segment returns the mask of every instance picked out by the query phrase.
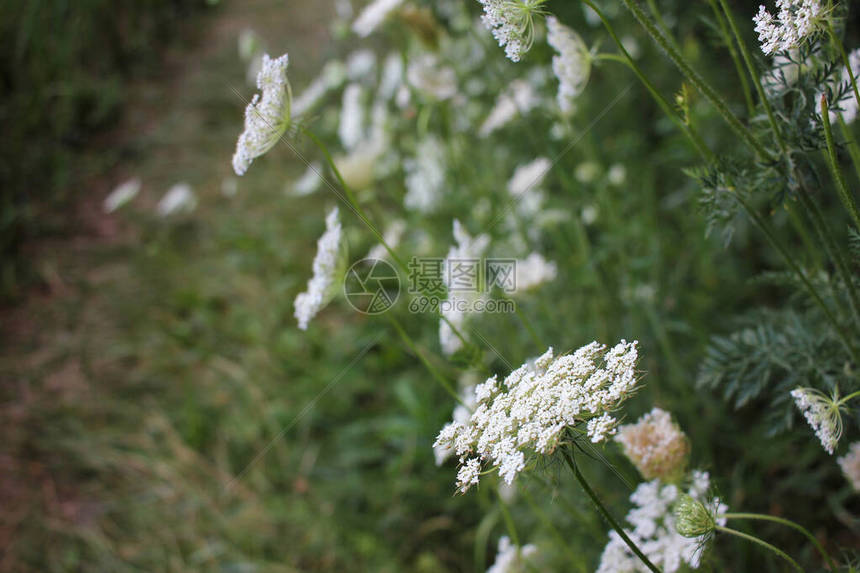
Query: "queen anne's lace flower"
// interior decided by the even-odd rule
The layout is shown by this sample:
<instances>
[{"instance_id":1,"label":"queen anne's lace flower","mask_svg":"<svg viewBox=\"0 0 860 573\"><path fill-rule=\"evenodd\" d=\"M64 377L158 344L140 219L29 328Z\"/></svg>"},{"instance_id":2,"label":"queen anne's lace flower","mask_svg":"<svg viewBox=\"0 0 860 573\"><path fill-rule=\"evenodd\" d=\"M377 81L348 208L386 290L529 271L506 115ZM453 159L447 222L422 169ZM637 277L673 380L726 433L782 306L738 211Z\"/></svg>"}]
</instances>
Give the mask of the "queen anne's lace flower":
<instances>
[{"instance_id":1,"label":"queen anne's lace flower","mask_svg":"<svg viewBox=\"0 0 860 573\"><path fill-rule=\"evenodd\" d=\"M445 187L445 148L439 139L432 136L427 136L418 143L415 157L404 162L403 166L406 173L406 184L407 192L404 198L404 204L407 209L423 213L432 212L438 205Z\"/></svg>"},{"instance_id":2,"label":"queen anne's lace flower","mask_svg":"<svg viewBox=\"0 0 860 573\"><path fill-rule=\"evenodd\" d=\"M462 348L463 342L454 330L461 331L466 319L466 309L482 294L469 288L469 292L449 293L449 298L443 308L443 317L440 321L439 337L441 346L444 354L450 355ZM489 245L490 239L485 233L473 238L458 220L453 221L453 233L456 244L450 248L445 260L443 268L443 279L445 286L450 289L452 285L450 281L452 274L448 270L452 264L460 260L473 260L481 258Z\"/></svg>"},{"instance_id":3,"label":"queen anne's lace flower","mask_svg":"<svg viewBox=\"0 0 860 573\"><path fill-rule=\"evenodd\" d=\"M667 480L679 475L683 471L690 448L686 436L672 420L669 413L659 408L654 408L651 412L641 417L636 423L621 426L614 440L621 444L625 455L646 479L660 478Z\"/></svg>"},{"instance_id":4,"label":"queen anne's lace flower","mask_svg":"<svg viewBox=\"0 0 860 573\"><path fill-rule=\"evenodd\" d=\"M286 73L288 65L288 54L272 60L266 53L262 61L262 68L257 77L257 86L263 95L255 94L246 109L244 130L238 139L232 162L234 170L240 176L245 173L255 158L264 154L274 146L290 125L291 92Z\"/></svg>"},{"instance_id":5,"label":"queen anne's lace flower","mask_svg":"<svg viewBox=\"0 0 860 573\"><path fill-rule=\"evenodd\" d=\"M479 128L479 137L486 137L507 124L519 114L525 115L538 105L539 99L534 89L529 83L522 80L514 80L510 85L509 89L499 96L492 110Z\"/></svg>"},{"instance_id":6,"label":"queen anne's lace flower","mask_svg":"<svg viewBox=\"0 0 860 573\"><path fill-rule=\"evenodd\" d=\"M824 15L825 10L819 0L777 0L776 5L778 11L775 17L761 4L759 11L753 19L762 51L768 55L798 47L803 41L817 29Z\"/></svg>"},{"instance_id":7,"label":"queen anne's lace flower","mask_svg":"<svg viewBox=\"0 0 860 573\"><path fill-rule=\"evenodd\" d=\"M567 114L573 111L573 100L582 93L589 79L591 67L591 56L585 44L579 35L572 29L562 24L553 16L548 16L547 21L548 29L547 42L559 53L553 57L552 65L554 74L559 79L558 103L563 113Z\"/></svg>"},{"instance_id":8,"label":"queen anne's lace flower","mask_svg":"<svg viewBox=\"0 0 860 573\"><path fill-rule=\"evenodd\" d=\"M518 548L517 546L513 544L507 536L502 536L499 541L497 555L494 563L487 571L487 573L523 573L533 570L525 563L537 553L537 547L531 543Z\"/></svg>"},{"instance_id":9,"label":"queen anne's lace flower","mask_svg":"<svg viewBox=\"0 0 860 573\"><path fill-rule=\"evenodd\" d=\"M842 421L839 406L836 401L817 390L810 388L797 388L791 391L791 396L809 424L815 432L825 450L832 455L842 433Z\"/></svg>"},{"instance_id":10,"label":"queen anne's lace flower","mask_svg":"<svg viewBox=\"0 0 860 573\"><path fill-rule=\"evenodd\" d=\"M860 442L854 442L849 449L849 453L837 460L846 478L852 485L855 490L860 492Z\"/></svg>"},{"instance_id":11,"label":"queen anne's lace flower","mask_svg":"<svg viewBox=\"0 0 860 573\"><path fill-rule=\"evenodd\" d=\"M103 203L103 208L106 213L112 213L132 200L139 192L143 182L138 178L133 178L123 183L114 189L105 199Z\"/></svg>"},{"instance_id":12,"label":"queen anne's lace flower","mask_svg":"<svg viewBox=\"0 0 860 573\"><path fill-rule=\"evenodd\" d=\"M342 235L342 228L338 218L338 210L335 206L326 217L326 230L318 241L318 250L313 262L313 277L308 281L307 290L296 297L294 304L295 310L294 315L301 330L306 330L309 322L332 297L339 270L342 266L340 243Z\"/></svg>"},{"instance_id":13,"label":"queen anne's lace flower","mask_svg":"<svg viewBox=\"0 0 860 573\"><path fill-rule=\"evenodd\" d=\"M197 205L197 199L191 186L186 183L177 183L169 189L158 203L156 207L157 212L160 216L165 217L178 213L187 213L193 211Z\"/></svg>"},{"instance_id":14,"label":"queen anne's lace flower","mask_svg":"<svg viewBox=\"0 0 860 573\"><path fill-rule=\"evenodd\" d=\"M694 569L699 567L703 545L703 538L687 538L677 532L672 507L681 494L677 486L663 484L659 479L640 484L630 498L634 505L626 517L626 521L634 527L624 531L652 562L665 573L675 573L685 564ZM626 544L615 531L611 531L596 573L647 573L651 571L630 550ZM689 496L704 503L710 476L705 472L695 471L693 475L693 484L687 492ZM729 508L715 499L712 503L714 512L718 516L727 512ZM719 525L724 525L726 520L718 517L716 521Z\"/></svg>"},{"instance_id":15,"label":"queen anne's lace flower","mask_svg":"<svg viewBox=\"0 0 860 573\"><path fill-rule=\"evenodd\" d=\"M541 7L547 0L477 0L482 4L484 12L482 19L486 27L490 30L500 46L505 48L506 56L514 62L518 62L521 58L532 46L534 31L534 16L541 13Z\"/></svg>"},{"instance_id":16,"label":"queen anne's lace flower","mask_svg":"<svg viewBox=\"0 0 860 573\"><path fill-rule=\"evenodd\" d=\"M518 292L530 290L544 283L549 282L555 279L557 275L557 267L556 263L546 260L543 256L538 253L532 253L525 259L516 261L516 282L515 287Z\"/></svg>"},{"instance_id":17,"label":"queen anne's lace flower","mask_svg":"<svg viewBox=\"0 0 860 573\"><path fill-rule=\"evenodd\" d=\"M375 0L368 5L364 9L354 22L352 26L353 31L359 36L363 38L371 34L383 23L390 13L402 4L404 0Z\"/></svg>"},{"instance_id":18,"label":"queen anne's lace flower","mask_svg":"<svg viewBox=\"0 0 860 573\"><path fill-rule=\"evenodd\" d=\"M544 355L514 371L501 382L494 376L475 388L477 406L467 423L454 422L446 426L438 436L436 445L452 445L462 464L456 485L463 493L478 481L481 463L487 460L498 468L499 475L509 484L526 467L527 455L552 453L567 428L596 419L588 429L589 436L595 443L610 434L617 422L609 413L620 405L634 390L637 382L635 368L638 357L637 343L622 341L611 349L594 341L572 354L554 358L551 347Z\"/></svg>"}]
</instances>

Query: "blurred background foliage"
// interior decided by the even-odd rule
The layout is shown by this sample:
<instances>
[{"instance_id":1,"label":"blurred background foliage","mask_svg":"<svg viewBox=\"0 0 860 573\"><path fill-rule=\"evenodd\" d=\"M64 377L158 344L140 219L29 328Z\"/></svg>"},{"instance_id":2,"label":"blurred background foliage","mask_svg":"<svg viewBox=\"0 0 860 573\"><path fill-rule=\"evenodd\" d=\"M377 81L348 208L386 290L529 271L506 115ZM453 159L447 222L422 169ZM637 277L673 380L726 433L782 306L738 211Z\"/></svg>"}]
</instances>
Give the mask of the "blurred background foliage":
<instances>
[{"instance_id":1,"label":"blurred background foliage","mask_svg":"<svg viewBox=\"0 0 860 573\"><path fill-rule=\"evenodd\" d=\"M225 1L207 15L192 9L200 2L3 2L0 6L3 140L2 167L4 269L24 247L39 282L22 293L18 274L5 274L4 285L24 300L4 311L0 363L2 406L0 568L6 571L392 571L484 571L493 558L498 537L506 532L490 479L476 493L454 496L454 464L435 467L431 444L454 407L384 318L364 317L337 300L302 333L293 320L293 298L305 286L325 210L336 202L326 190L301 198L287 192L305 167L286 146L279 146L239 181L236 196L222 194L245 102L251 91L235 46L240 31L250 26L264 39L269 54L291 53L290 81L299 93L330 57L342 58L356 45L334 22L334 8L328 3L274 0ZM762 239L738 219L729 246L700 210L699 184L681 171L698 160L628 71L612 63L595 67L572 132L584 136L559 162L545 186L553 204L571 215L545 233L540 248L561 267L559 279L519 303L543 344L566 350L596 340L640 339L646 388L627 409L632 418L658 404L674 413L693 443L692 466L708 470L730 508L784 515L805 524L831 548L857 546L857 500L805 425L790 434L773 432L800 419L772 420L769 387L785 383L779 371L707 369L755 338L768 339L745 314L754 309L785 306L794 291L780 282L758 280L764 271L782 268ZM496 201L516 160L561 154L569 141L549 139L550 112L538 110L528 120L480 145L452 138L450 199L441 213L406 220L428 231L440 256L447 252L453 216L480 231L475 197ZM538 543L550 569L593 571L608 530L563 468L547 467L546 478L524 478L511 509L523 541ZM448 379L502 373L543 351L513 315L481 318L480 371L439 358L437 321L430 316L408 321L409 331ZM659 1L687 58L742 110L743 99L728 70L732 65L700 3ZM118 216L83 216L85 232L37 242L56 220L81 221L68 199L101 200L114 185L132 175L144 180L141 196ZM642 65L667 98L681 89L680 78L617 2L603 2L620 33L638 43ZM624 515L635 471L612 446L602 451L623 479L595 460L585 469L618 516ZM782 565L743 543L721 539L702 570L779 572ZM153 214L153 205L166 188L180 180L193 184L200 201L196 211L164 220ZM485 37L490 53L483 109L521 72ZM737 143L706 103L693 98L690 112L714 149L733 150ZM606 43L605 33L587 24L579 3L551 2L549 7L591 44ZM390 181L363 196L383 216L399 205L403 185ZM373 245L370 237L342 210L355 257ZM757 525L757 534L784 547L797 547L793 532ZM412 117L394 147L412 149L420 123ZM431 125L447 125L457 111L441 104L428 112ZM179 57L167 71L156 72L165 60L164 47L180 41ZM584 129L629 84L629 94L591 129ZM606 174L613 164L625 165L627 182L611 185ZM313 118L333 146L334 116ZM583 163L595 166L597 175L584 183L573 175ZM780 232L788 225L785 215L764 197ZM92 135L117 124L120 132L102 143ZM393 26L392 42L410 43L409 31ZM738 21L749 22L753 7L737 2ZM538 44L529 58L549 60L549 49ZM555 539L542 518L555 522L564 539ZM588 206L598 215L588 224L579 215ZM737 393L732 373L753 389ZM308 141L297 142L300 154L314 156ZM705 350L715 335L725 336L714 351ZM778 319L792 325L796 317L782 311ZM794 556L814 564L812 550Z\"/></svg>"},{"instance_id":2,"label":"blurred background foliage","mask_svg":"<svg viewBox=\"0 0 860 573\"><path fill-rule=\"evenodd\" d=\"M5 133L0 143L0 255L4 264L0 272L0 296L5 299L17 295L28 270L21 250L27 241L68 228L59 213L69 206L71 189L93 160L88 154L93 137L115 125L135 83L159 65L167 47L182 38L182 22L204 5L204 0L3 0L0 4L0 119ZM98 169L106 164L103 157Z\"/></svg>"}]
</instances>

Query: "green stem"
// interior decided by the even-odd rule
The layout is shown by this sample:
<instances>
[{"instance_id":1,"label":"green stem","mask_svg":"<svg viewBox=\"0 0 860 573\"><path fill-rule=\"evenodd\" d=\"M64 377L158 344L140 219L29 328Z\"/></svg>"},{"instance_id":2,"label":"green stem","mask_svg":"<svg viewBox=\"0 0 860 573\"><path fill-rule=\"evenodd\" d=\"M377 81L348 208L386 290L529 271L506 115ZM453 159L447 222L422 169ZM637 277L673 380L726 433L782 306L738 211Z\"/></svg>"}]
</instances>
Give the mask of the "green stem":
<instances>
[{"instance_id":1,"label":"green stem","mask_svg":"<svg viewBox=\"0 0 860 573\"><path fill-rule=\"evenodd\" d=\"M837 402L837 406L841 406L842 404L846 403L856 397L860 396L860 391L856 391L842 398Z\"/></svg>"},{"instance_id":2,"label":"green stem","mask_svg":"<svg viewBox=\"0 0 860 573\"><path fill-rule=\"evenodd\" d=\"M371 231L375 237L383 246L395 262L405 274L409 275L409 268L386 241L375 225L374 226L358 202L354 193L342 176L325 144L311 131L304 127L303 132L321 151L343 190L348 204L359 218ZM452 331L467 348L470 344L454 324L440 312L440 318L448 324Z\"/></svg>"},{"instance_id":3,"label":"green stem","mask_svg":"<svg viewBox=\"0 0 860 573\"><path fill-rule=\"evenodd\" d=\"M716 0L709 0L713 12L725 41L730 54L734 62L737 74L740 80L746 103L748 112L751 117L755 114L755 105L746 75L743 68L733 41L726 26L726 19L721 12ZM729 15L729 20L734 30L734 25ZM743 49L743 44L740 48Z\"/></svg>"},{"instance_id":4,"label":"green stem","mask_svg":"<svg viewBox=\"0 0 860 573\"><path fill-rule=\"evenodd\" d=\"M830 167L837 189L840 199L854 221L855 226L860 230L860 212L848 187L845 179L839 167L829 116L829 112L826 95L822 93L820 106Z\"/></svg>"},{"instance_id":5,"label":"green stem","mask_svg":"<svg viewBox=\"0 0 860 573\"><path fill-rule=\"evenodd\" d=\"M462 400L459 395L453 387L438 371L429 361L419 348L412 338L408 334L399 322L394 316L388 315L389 320L404 342L419 359L435 380L458 402L462 404Z\"/></svg>"},{"instance_id":6,"label":"green stem","mask_svg":"<svg viewBox=\"0 0 860 573\"><path fill-rule=\"evenodd\" d=\"M802 573L804 570L789 556L787 554L771 544L751 535L729 528L717 525L715 529L721 532L733 535L752 542L764 547L790 563L796 570Z\"/></svg>"},{"instance_id":7,"label":"green stem","mask_svg":"<svg viewBox=\"0 0 860 573\"><path fill-rule=\"evenodd\" d=\"M581 0L587 5L598 15L602 22L623 56L621 57L611 54L601 54L596 58L616 61L626 64L635 74L650 93L664 113L674 122L691 141L702 156L712 164L715 158L712 152L692 129L675 114L669 102L658 92L656 88L648 79L637 65L623 45L608 20L595 4L590 0Z\"/></svg>"},{"instance_id":8,"label":"green stem","mask_svg":"<svg viewBox=\"0 0 860 573\"><path fill-rule=\"evenodd\" d=\"M751 218L756 226L763 232L770 243L777 251L789 267L799 278L812 298L819 306L841 340L849 354L854 360L858 361L858 354L850 338L819 294L803 270L799 267L785 247L781 244L762 218L738 193L734 191L733 195Z\"/></svg>"},{"instance_id":9,"label":"green stem","mask_svg":"<svg viewBox=\"0 0 860 573\"><path fill-rule=\"evenodd\" d=\"M582 488L591 500L599 512L609 523L612 528L622 539L631 550L643 563L650 570L655 573L661 573L661 571L647 558L633 541L629 537L621 526L611 515L591 488L575 463L567 449L562 449L562 453L565 460Z\"/></svg>"},{"instance_id":10,"label":"green stem","mask_svg":"<svg viewBox=\"0 0 860 573\"><path fill-rule=\"evenodd\" d=\"M837 113L837 116L843 138L846 143L858 181L860 181L860 147L843 118L841 113Z\"/></svg>"},{"instance_id":11,"label":"green stem","mask_svg":"<svg viewBox=\"0 0 860 573\"><path fill-rule=\"evenodd\" d=\"M738 29L731 11L725 0L719 0L721 6L731 29L753 82L760 100L766 111L770 123L776 137L781 150L784 155L787 155L787 148L777 123L774 116L772 107L765 93L757 70L747 47Z\"/></svg>"},{"instance_id":12,"label":"green stem","mask_svg":"<svg viewBox=\"0 0 860 573\"><path fill-rule=\"evenodd\" d=\"M773 157L728 107L713 88L690 66L679 52L675 50L670 42L651 20L638 4L637 0L621 0L657 44L661 47L690 83L700 91L714 106L728 124L756 153L762 160L773 161Z\"/></svg>"},{"instance_id":13,"label":"green stem","mask_svg":"<svg viewBox=\"0 0 860 573\"><path fill-rule=\"evenodd\" d=\"M855 76L851 68L849 59L845 51L841 41L836 34L835 30L830 20L826 18L828 32L834 45L838 48L844 65L849 77L853 92L858 105L860 105L860 92L857 85Z\"/></svg>"},{"instance_id":14,"label":"green stem","mask_svg":"<svg viewBox=\"0 0 860 573\"><path fill-rule=\"evenodd\" d=\"M729 513L721 515L727 519L749 519L775 522L792 528L798 531L808 538L827 562L829 569L835 571L836 566L832 558L816 538L806 529L800 525L790 520L765 514L745 513Z\"/></svg>"},{"instance_id":15,"label":"green stem","mask_svg":"<svg viewBox=\"0 0 860 573\"><path fill-rule=\"evenodd\" d=\"M855 320L860 321L860 300L856 291L853 277L838 247L828 229L822 213L817 205L812 199L803 181L799 180L799 190L798 195L804 208L807 212L820 241L824 247L825 251L833 261L837 271L845 284L850 306L854 315Z\"/></svg>"}]
</instances>

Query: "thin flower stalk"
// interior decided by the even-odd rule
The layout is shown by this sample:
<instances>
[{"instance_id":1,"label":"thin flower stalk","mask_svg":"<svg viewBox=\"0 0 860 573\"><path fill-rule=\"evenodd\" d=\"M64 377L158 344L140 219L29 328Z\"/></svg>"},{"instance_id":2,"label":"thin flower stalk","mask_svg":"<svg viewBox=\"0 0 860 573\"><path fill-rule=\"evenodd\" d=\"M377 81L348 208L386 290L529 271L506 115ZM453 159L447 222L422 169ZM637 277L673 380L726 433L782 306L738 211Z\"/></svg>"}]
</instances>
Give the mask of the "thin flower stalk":
<instances>
[{"instance_id":1,"label":"thin flower stalk","mask_svg":"<svg viewBox=\"0 0 860 573\"><path fill-rule=\"evenodd\" d=\"M618 56L614 54L598 54L594 58L620 62L628 66L647 89L666 116L677 125L688 138L703 158L711 164L715 159L714 154L705 144L701 138L689 125L679 118L668 101L659 92L637 65L625 47L608 20L600 9L590 0L581 0L597 14L623 56Z\"/></svg>"},{"instance_id":2,"label":"thin flower stalk","mask_svg":"<svg viewBox=\"0 0 860 573\"><path fill-rule=\"evenodd\" d=\"M754 536L729 528L724 526L716 525L715 530L724 533L736 536L759 545L765 548L790 563L794 569L802 573L804 570L796 561L787 554L773 545Z\"/></svg>"},{"instance_id":3,"label":"thin flower stalk","mask_svg":"<svg viewBox=\"0 0 860 573\"><path fill-rule=\"evenodd\" d=\"M638 4L636 0L621 0L624 4L657 44L662 48L688 81L700 91L714 106L728 124L762 160L773 161L773 157L729 108L716 92L687 62Z\"/></svg>"},{"instance_id":4,"label":"thin flower stalk","mask_svg":"<svg viewBox=\"0 0 860 573\"><path fill-rule=\"evenodd\" d=\"M837 189L840 199L852 218L857 229L860 230L860 212L850 190L848 188L846 180L839 167L832 131L827 100L826 95L822 94L820 104L821 111L828 154L829 164Z\"/></svg>"},{"instance_id":5,"label":"thin flower stalk","mask_svg":"<svg viewBox=\"0 0 860 573\"><path fill-rule=\"evenodd\" d=\"M602 503L599 498L590 486L578 467L570 453L565 448L562 453L565 460L582 488L586 493L601 515L605 518L612 528L621 538L630 549L642 562L648 569L655 573L661 573L660 569L657 568L630 538L626 533L622 527Z\"/></svg>"},{"instance_id":6,"label":"thin flower stalk","mask_svg":"<svg viewBox=\"0 0 860 573\"><path fill-rule=\"evenodd\" d=\"M727 16L724 16L718 4L717 0L708 0L722 35L735 66L738 77L739 78L747 107L748 114L751 116L755 114L755 105L743 65L739 58L737 50L727 27ZM730 15L728 18L733 31L735 27ZM740 50L744 50L744 45L740 42ZM734 36L737 37L736 31Z\"/></svg>"},{"instance_id":7,"label":"thin flower stalk","mask_svg":"<svg viewBox=\"0 0 860 573\"><path fill-rule=\"evenodd\" d=\"M830 570L835 571L836 565L832 558L813 534L799 524L787 519L764 514L748 513L725 513L721 516L729 520L734 519L745 519L767 521L774 522L794 529L800 532L811 542L826 561Z\"/></svg>"}]
</instances>

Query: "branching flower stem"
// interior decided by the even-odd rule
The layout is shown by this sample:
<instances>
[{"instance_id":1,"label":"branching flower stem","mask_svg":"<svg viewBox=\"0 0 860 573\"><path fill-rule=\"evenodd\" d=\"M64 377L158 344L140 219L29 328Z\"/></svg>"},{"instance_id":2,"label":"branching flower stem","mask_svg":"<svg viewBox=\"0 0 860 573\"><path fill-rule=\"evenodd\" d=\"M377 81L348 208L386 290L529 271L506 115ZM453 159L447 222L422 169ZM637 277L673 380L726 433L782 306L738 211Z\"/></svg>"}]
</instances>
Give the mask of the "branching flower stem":
<instances>
[{"instance_id":1,"label":"branching flower stem","mask_svg":"<svg viewBox=\"0 0 860 573\"><path fill-rule=\"evenodd\" d=\"M594 58L619 62L628 66L635 74L650 93L664 113L674 122L691 141L701 155L711 162L715 160L714 154L705 144L697 133L674 113L671 105L658 91L637 65L626 49L609 22L600 9L590 0L581 0L596 13L603 23L622 55L610 54L598 54Z\"/></svg>"},{"instance_id":2,"label":"branching flower stem","mask_svg":"<svg viewBox=\"0 0 860 573\"><path fill-rule=\"evenodd\" d=\"M625 532L623 528L612 516L592 489L580 471L571 454L566 448L562 448L562 455L582 488L586 493L596 507L599 513L608 521L611 526L636 556L654 573L662 573L644 554Z\"/></svg>"},{"instance_id":3,"label":"branching flower stem","mask_svg":"<svg viewBox=\"0 0 860 573\"><path fill-rule=\"evenodd\" d=\"M723 117L728 124L756 153L760 159L767 161L774 161L773 157L729 108L712 87L695 71L642 9L636 0L621 0L624 4L651 37L665 52L689 82L705 96Z\"/></svg>"},{"instance_id":4,"label":"branching flower stem","mask_svg":"<svg viewBox=\"0 0 860 573\"><path fill-rule=\"evenodd\" d=\"M756 537L724 526L716 525L715 528L718 531L739 537L757 544L769 550L778 556L789 562L795 570L803 572L804 570L798 563L784 552L773 545L762 540Z\"/></svg>"},{"instance_id":5,"label":"branching flower stem","mask_svg":"<svg viewBox=\"0 0 860 573\"><path fill-rule=\"evenodd\" d=\"M829 161L829 165L835 182L840 199L852 218L857 229L860 230L860 212L848 187L844 176L839 168L837 155L833 138L826 95L821 95L820 107L824 129Z\"/></svg>"},{"instance_id":6,"label":"branching flower stem","mask_svg":"<svg viewBox=\"0 0 860 573\"><path fill-rule=\"evenodd\" d=\"M463 404L462 399L451 384L432 364L409 335L395 316L388 316L390 322L406 345L418 358L436 381L442 386L445 391L455 399L458 403Z\"/></svg>"},{"instance_id":7,"label":"branching flower stem","mask_svg":"<svg viewBox=\"0 0 860 573\"><path fill-rule=\"evenodd\" d=\"M828 568L832 571L836 571L836 565L832 558L816 538L806 529L800 525L790 520L774 516L764 514L746 513L727 513L720 516L729 519L748 519L774 522L794 529L805 535L816 548L828 564Z\"/></svg>"}]
</instances>

